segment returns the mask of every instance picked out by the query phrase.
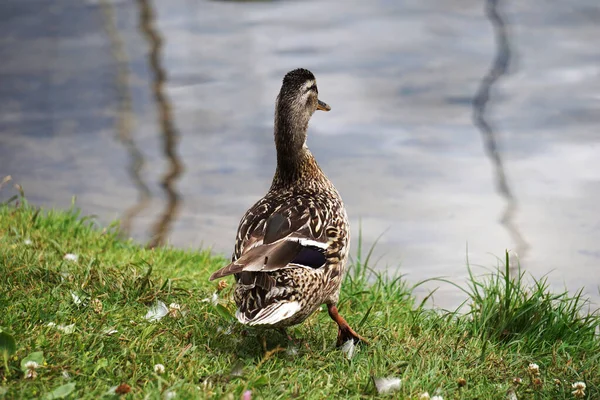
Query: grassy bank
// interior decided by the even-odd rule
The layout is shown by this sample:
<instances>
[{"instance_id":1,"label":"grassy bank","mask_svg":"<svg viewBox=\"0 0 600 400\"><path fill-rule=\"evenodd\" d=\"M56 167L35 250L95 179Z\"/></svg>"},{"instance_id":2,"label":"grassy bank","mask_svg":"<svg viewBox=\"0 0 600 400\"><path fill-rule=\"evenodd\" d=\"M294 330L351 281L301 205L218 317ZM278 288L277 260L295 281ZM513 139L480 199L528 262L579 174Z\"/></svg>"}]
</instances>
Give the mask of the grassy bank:
<instances>
[{"instance_id":1,"label":"grassy bank","mask_svg":"<svg viewBox=\"0 0 600 400\"><path fill-rule=\"evenodd\" d=\"M306 323L289 331L298 341L290 343L278 332L267 332L266 353L260 339L263 333L240 326L232 320L231 286L209 284L207 276L225 262L225 258L201 251L168 248L146 249L133 242L120 240L116 234L117 224L103 228L74 211L45 211L34 208L21 199L0 207L0 394L7 399L64 396L68 398L109 398L128 391L127 398L219 398L238 399L248 390L253 398L368 398L378 394L373 378L400 377L401 387L389 397L417 399L425 392L448 399L505 399L513 393L520 399L573 399L573 382L586 382L585 399L600 399L600 342L597 334L599 317L580 314L583 303L578 296L549 293L542 282L528 289L518 277L508 280L501 269L496 275L471 281L471 313L461 316L424 308L415 303L408 285L402 280L372 275L360 254L343 287L339 312L372 344L355 348L350 361L349 354L335 348L336 327L324 311L315 313ZM151 322L148 313L159 301L165 304L164 317ZM2 359L2 349L7 354L6 367Z\"/></svg>"}]
</instances>

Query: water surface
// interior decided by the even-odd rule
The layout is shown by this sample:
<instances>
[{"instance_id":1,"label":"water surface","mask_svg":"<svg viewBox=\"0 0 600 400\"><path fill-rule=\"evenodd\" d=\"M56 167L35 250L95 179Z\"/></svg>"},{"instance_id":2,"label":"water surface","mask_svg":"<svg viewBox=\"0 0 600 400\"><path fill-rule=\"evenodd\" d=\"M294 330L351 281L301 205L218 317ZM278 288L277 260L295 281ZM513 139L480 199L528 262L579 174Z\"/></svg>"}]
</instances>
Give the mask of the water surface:
<instances>
[{"instance_id":1,"label":"water surface","mask_svg":"<svg viewBox=\"0 0 600 400\"><path fill-rule=\"evenodd\" d=\"M85 213L98 215L102 224L121 217L128 234L140 241L195 248L210 246L217 252L230 254L239 218L269 187L275 164L272 130L274 101L284 74L295 67L310 68L318 78L320 97L333 107L330 113L315 113L309 131L309 146L345 200L353 228L354 246L361 226L365 248L383 234L373 254L380 267L400 271L412 282L443 275L461 283L466 275L466 262L493 268L505 249L517 250L522 266L537 277L549 273L554 287L580 288L598 300L600 253L600 56L596 43L600 33L600 7L595 0L510 2L500 4L510 51L508 71L492 84L483 117L492 128L495 153L490 152L489 139L473 121L473 102L498 53L495 31L480 1L279 1L275 2L161 1L81 1L5 0L0 7L0 175L12 175L33 202L50 207L68 208L74 195ZM436 303L451 307L461 300L460 292L445 286L435 296ZM15 193L4 188L0 193L2 200ZM155 34L164 40L158 49Z\"/></svg>"}]
</instances>

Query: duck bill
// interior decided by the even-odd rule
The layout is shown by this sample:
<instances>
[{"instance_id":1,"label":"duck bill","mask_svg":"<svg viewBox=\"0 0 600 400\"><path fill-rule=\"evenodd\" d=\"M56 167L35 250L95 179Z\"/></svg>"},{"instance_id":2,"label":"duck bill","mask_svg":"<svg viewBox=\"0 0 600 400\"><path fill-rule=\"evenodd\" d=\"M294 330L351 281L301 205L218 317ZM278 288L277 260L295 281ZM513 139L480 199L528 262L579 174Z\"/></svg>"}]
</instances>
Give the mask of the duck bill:
<instances>
[{"instance_id":1,"label":"duck bill","mask_svg":"<svg viewBox=\"0 0 600 400\"><path fill-rule=\"evenodd\" d=\"M320 100L318 100L318 103L317 110L325 111L327 112L331 110L331 107L327 104L324 102Z\"/></svg>"}]
</instances>

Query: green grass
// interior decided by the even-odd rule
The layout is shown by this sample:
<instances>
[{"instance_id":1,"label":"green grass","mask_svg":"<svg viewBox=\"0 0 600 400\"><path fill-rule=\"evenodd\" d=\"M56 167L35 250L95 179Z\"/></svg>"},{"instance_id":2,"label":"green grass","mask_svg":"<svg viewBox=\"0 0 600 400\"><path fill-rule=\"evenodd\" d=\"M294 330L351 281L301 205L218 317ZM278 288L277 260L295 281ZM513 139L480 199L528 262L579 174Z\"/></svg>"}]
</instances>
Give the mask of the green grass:
<instances>
[{"instance_id":1,"label":"green grass","mask_svg":"<svg viewBox=\"0 0 600 400\"><path fill-rule=\"evenodd\" d=\"M416 303L409 285L402 277L388 277L373 272L368 265L368 258L358 254L343 287L339 311L359 333L370 339L371 345L358 347L351 361L335 347L336 327L325 312L317 312L303 324L290 330L299 343L289 343L279 332L249 330L232 320L231 285L218 293L218 307L209 300L218 287L207 280L209 274L227 261L206 251L166 248L146 249L134 242L118 239L116 223L102 229L90 218L81 217L77 211L43 211L28 204L22 197L0 207L0 349L0 398L51 398L50 392L70 398L114 398L109 389L126 382L132 391L123 397L159 399L176 392L176 398L215 398L238 399L247 390L252 390L252 399L327 398L370 398L374 396L416 399L424 391L451 399L505 399L510 389L521 399L573 399L571 383L584 380L588 399L600 399L600 347L598 314L584 314L587 306L579 294L551 294L542 279L527 287L521 274L511 278L503 268L484 278L472 276L467 290L471 311L464 315L426 308ZM155 301L180 304L185 313L176 317L166 316L156 323L143 318ZM401 377L402 387L392 395L378 395L372 377ZM25 379L25 361L36 358L40 366L34 379ZM528 374L528 363L537 363L541 369L539 377ZM166 373L157 376L152 366L163 363ZM260 337L266 332L268 353L263 350ZM77 262L64 259L65 254L78 254ZM1 359L3 348L7 356L6 367ZM57 328L72 325L70 333ZM9 340L15 340L14 353Z\"/></svg>"}]
</instances>

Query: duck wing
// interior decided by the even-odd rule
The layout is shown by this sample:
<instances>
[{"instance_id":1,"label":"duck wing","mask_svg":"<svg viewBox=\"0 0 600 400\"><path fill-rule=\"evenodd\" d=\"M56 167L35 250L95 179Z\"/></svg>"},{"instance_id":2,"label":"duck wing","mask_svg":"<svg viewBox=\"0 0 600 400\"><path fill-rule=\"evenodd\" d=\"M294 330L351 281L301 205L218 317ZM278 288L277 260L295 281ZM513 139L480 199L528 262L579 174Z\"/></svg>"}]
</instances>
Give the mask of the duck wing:
<instances>
[{"instance_id":1,"label":"duck wing","mask_svg":"<svg viewBox=\"0 0 600 400\"><path fill-rule=\"evenodd\" d=\"M267 216L258 214L255 218L249 220L243 219L238 232L238 237L246 238L242 247L240 256L228 265L212 274L210 278L211 281L228 275L244 272L270 272L289 267L291 263L295 267L320 268L325 264L326 260L325 254L329 244L322 221L324 217L311 202L303 202L299 201L292 207L281 209ZM251 229L243 230L246 226L255 228Z\"/></svg>"}]
</instances>

